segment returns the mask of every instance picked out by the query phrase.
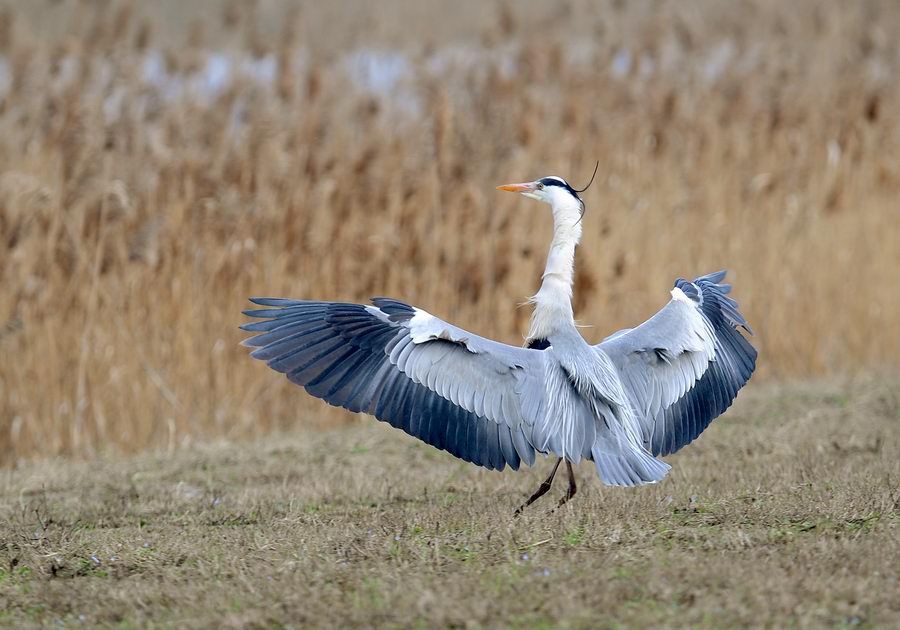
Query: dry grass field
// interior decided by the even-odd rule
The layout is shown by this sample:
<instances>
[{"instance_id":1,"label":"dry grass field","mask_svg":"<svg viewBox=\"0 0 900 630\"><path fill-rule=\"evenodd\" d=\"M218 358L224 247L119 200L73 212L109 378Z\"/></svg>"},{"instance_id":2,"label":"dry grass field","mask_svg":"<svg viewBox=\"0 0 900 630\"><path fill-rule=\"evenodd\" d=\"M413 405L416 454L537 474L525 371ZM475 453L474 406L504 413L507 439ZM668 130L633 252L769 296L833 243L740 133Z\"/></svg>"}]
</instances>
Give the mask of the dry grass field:
<instances>
[{"instance_id":1,"label":"dry grass field","mask_svg":"<svg viewBox=\"0 0 900 630\"><path fill-rule=\"evenodd\" d=\"M533 627L697 626L900 627L900 493L900 14L894 0L560 1L407 0L300 2L281 0L0 0L0 624L161 626L450 625ZM546 207L493 190L496 184L554 174L584 184L598 159L601 170L585 197L584 237L578 253L574 308L591 342L645 319L665 303L674 279L727 268L760 353L758 372L732 409L673 462L674 472L659 486L630 490L605 489L584 465L577 500L552 513L553 498L514 521L510 512L547 472L493 474L468 466L372 421L327 408L247 356L238 327L249 295L363 301L376 294L401 298L482 335L520 344L530 313L522 304L538 287L552 225Z\"/></svg>"},{"instance_id":2,"label":"dry grass field","mask_svg":"<svg viewBox=\"0 0 900 630\"><path fill-rule=\"evenodd\" d=\"M900 619L900 443L896 440L900 409L897 383L877 379L799 387L761 386L740 397L736 409L715 423L697 443L671 459L675 469L663 483L638 489L602 488L589 464L580 467L581 489L571 503L552 512L565 482L515 520L511 512L546 474L547 462L527 472L492 473L463 463L378 423L324 432L294 432L248 445L212 445L175 454L34 464L0 474L0 623L12 626L297 627L701 627L896 628Z\"/></svg>"}]
</instances>

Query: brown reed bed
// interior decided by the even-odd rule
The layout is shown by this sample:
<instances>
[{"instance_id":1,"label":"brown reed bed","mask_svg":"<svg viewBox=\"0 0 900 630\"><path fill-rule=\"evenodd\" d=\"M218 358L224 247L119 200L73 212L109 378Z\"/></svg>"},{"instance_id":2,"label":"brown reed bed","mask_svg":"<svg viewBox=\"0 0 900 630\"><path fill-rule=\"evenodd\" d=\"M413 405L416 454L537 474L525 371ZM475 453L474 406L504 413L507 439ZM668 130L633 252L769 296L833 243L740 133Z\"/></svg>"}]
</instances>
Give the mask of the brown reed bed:
<instances>
[{"instance_id":1,"label":"brown reed bed","mask_svg":"<svg viewBox=\"0 0 900 630\"><path fill-rule=\"evenodd\" d=\"M580 184L599 158L599 179L586 194L585 238L578 259L576 310L590 340L644 320L664 303L673 278L728 268L760 349L759 381L898 369L900 296L900 96L896 82L900 18L888 3L750 1L740 13L712 3L513 5L466 4L447 19L396 0L380 8L201 3L185 7L120 2L7 4L0 24L0 460L103 449L174 448L209 436L244 437L301 423L326 424L347 416L324 409L245 356L237 326L248 295L283 295L359 301L374 295L395 295L485 335L520 343L529 312L517 306L537 287L551 225L545 208L493 192L495 184L558 173Z\"/></svg>"}]
</instances>

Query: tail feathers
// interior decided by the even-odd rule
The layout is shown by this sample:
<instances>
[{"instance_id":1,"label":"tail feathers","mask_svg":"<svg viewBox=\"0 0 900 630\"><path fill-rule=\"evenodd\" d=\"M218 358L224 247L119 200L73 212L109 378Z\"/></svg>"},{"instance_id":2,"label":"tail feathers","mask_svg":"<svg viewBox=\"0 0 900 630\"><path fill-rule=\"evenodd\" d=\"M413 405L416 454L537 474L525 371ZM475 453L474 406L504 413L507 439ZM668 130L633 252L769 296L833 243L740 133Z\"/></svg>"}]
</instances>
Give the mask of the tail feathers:
<instances>
[{"instance_id":1,"label":"tail feathers","mask_svg":"<svg viewBox=\"0 0 900 630\"><path fill-rule=\"evenodd\" d=\"M634 486L655 483L663 479L671 468L669 465L655 458L641 446L633 444L629 441L623 439L619 444L615 444L613 439L608 436L604 439L598 439L592 448L591 453L600 478L606 485L615 486Z\"/></svg>"}]
</instances>

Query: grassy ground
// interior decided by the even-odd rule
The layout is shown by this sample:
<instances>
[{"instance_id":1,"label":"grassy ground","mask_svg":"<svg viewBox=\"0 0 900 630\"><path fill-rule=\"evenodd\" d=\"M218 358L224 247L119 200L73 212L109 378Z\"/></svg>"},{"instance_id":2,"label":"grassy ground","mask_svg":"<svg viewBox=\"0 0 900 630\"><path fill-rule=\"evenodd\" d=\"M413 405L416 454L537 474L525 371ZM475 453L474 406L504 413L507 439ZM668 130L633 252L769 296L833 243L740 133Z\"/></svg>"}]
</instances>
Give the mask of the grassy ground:
<instances>
[{"instance_id":1,"label":"grassy ground","mask_svg":"<svg viewBox=\"0 0 900 630\"><path fill-rule=\"evenodd\" d=\"M672 459L673 473L659 486L636 489L603 488L586 463L578 468L582 488L574 501L556 512L551 509L565 484L559 481L551 496L514 520L511 511L539 482L550 464L519 472L489 473L463 463L373 421L334 431L289 434L252 444L224 444L172 453L78 463L62 460L26 465L0 476L0 619L6 624L211 626L392 625L556 626L739 625L895 627L900 616L900 519L900 390L895 377L840 384L752 388L693 445Z\"/></svg>"}]
</instances>

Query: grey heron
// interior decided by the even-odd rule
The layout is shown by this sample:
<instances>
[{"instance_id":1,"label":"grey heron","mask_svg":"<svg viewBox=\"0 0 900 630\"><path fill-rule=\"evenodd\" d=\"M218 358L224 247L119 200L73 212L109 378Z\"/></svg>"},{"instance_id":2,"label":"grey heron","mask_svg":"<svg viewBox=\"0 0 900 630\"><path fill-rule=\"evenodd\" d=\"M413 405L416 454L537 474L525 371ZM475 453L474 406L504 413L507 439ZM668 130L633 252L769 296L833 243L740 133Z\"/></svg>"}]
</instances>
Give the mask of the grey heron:
<instances>
[{"instance_id":1,"label":"grey heron","mask_svg":"<svg viewBox=\"0 0 900 630\"><path fill-rule=\"evenodd\" d=\"M244 311L246 315L264 320L243 325L241 329L257 334L242 343L255 349L250 356L263 361L314 396L351 411L368 413L435 447L473 464L495 470L535 464L536 453L558 457L549 477L517 512L547 492L562 461L567 465L570 486L558 505L565 503L577 490L572 466L584 459L592 461L602 482L614 486L636 486L661 481L671 467L658 458L675 452L698 437L711 421L726 410L754 371L757 352L738 328L753 334L731 297L722 271L675 283L669 302L647 321L632 329L619 330L597 345L589 345L575 325L572 302L575 249L581 239L584 205L578 192L560 177L550 176L530 182L497 187L550 205L553 219L553 235L540 287L531 300L533 311L525 347L512 346L475 335L405 302L379 296L366 305L278 298L250 298L264 308Z\"/></svg>"}]
</instances>

